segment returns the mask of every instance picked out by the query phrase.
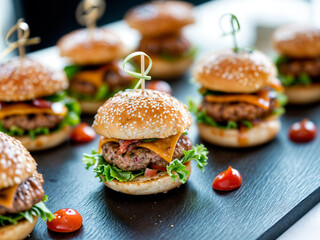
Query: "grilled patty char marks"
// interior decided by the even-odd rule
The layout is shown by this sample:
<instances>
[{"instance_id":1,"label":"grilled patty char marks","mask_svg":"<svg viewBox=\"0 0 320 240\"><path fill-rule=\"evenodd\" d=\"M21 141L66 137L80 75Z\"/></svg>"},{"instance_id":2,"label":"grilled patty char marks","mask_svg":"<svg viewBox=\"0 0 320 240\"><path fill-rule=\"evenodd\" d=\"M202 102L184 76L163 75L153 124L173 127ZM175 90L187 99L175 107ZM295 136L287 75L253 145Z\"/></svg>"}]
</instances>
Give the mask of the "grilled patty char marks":
<instances>
[{"instance_id":1,"label":"grilled patty char marks","mask_svg":"<svg viewBox=\"0 0 320 240\"><path fill-rule=\"evenodd\" d=\"M268 110L262 108L252 104L243 102L227 103L215 103L203 101L200 106L200 110L205 110L207 115L211 117L214 120L218 122L234 121L237 122L245 120L252 121L257 119L261 119L270 115L277 106L276 98L270 98L270 106Z\"/></svg>"},{"instance_id":2,"label":"grilled patty char marks","mask_svg":"<svg viewBox=\"0 0 320 240\"><path fill-rule=\"evenodd\" d=\"M306 74L310 77L313 78L320 77L320 58L316 58L314 59L309 59L293 60L286 62L280 63L279 66L279 72L284 75L286 76L290 76L297 77L302 74Z\"/></svg>"},{"instance_id":3,"label":"grilled patty char marks","mask_svg":"<svg viewBox=\"0 0 320 240\"><path fill-rule=\"evenodd\" d=\"M119 168L125 171L136 171L147 167L152 164L165 167L169 163L163 159L158 155L154 152L146 148L135 147L130 151L123 154L118 154L119 148L119 144L114 142L108 142L102 146L103 156L106 161L107 162L115 165ZM184 156L183 151L189 151L192 147L192 143L190 139L186 136L182 135L178 141L176 145L175 150L173 155L173 159L180 159Z\"/></svg>"},{"instance_id":4,"label":"grilled patty char marks","mask_svg":"<svg viewBox=\"0 0 320 240\"><path fill-rule=\"evenodd\" d=\"M32 130L40 127L47 128L53 128L60 124L63 120L63 116L58 115L46 114L29 114L27 115L16 115L8 116L1 120L2 122L3 127L8 130L13 126L21 128L25 130Z\"/></svg>"},{"instance_id":5,"label":"grilled patty char marks","mask_svg":"<svg viewBox=\"0 0 320 240\"><path fill-rule=\"evenodd\" d=\"M10 213L12 214L24 211L31 209L33 205L43 200L44 196L43 184L44 182L42 175L36 172L31 176L31 177L23 181L18 187L15 194L14 199L13 207L12 209L8 209L2 206L0 206L0 215L4 215Z\"/></svg>"}]
</instances>

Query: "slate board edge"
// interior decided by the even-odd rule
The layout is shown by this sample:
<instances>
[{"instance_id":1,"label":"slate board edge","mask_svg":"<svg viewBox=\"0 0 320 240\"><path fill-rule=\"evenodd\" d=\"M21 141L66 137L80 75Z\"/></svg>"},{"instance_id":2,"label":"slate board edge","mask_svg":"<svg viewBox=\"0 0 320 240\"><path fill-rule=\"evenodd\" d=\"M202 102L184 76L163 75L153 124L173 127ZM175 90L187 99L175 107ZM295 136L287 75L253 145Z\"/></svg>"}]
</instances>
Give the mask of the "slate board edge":
<instances>
[{"instance_id":1,"label":"slate board edge","mask_svg":"<svg viewBox=\"0 0 320 240\"><path fill-rule=\"evenodd\" d=\"M264 240L271 239L275 239L277 238L287 230L299 220L318 203L320 202L320 187L312 193L302 201L269 229L262 235L257 239Z\"/></svg>"}]
</instances>

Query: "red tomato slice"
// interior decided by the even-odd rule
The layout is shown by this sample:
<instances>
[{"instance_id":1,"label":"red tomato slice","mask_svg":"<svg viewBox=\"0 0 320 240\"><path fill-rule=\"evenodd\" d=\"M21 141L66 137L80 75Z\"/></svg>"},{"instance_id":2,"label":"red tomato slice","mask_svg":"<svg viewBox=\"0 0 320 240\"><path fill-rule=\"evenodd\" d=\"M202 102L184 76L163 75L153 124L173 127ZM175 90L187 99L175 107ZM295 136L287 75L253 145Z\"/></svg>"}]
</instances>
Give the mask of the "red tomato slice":
<instances>
[{"instance_id":1,"label":"red tomato slice","mask_svg":"<svg viewBox=\"0 0 320 240\"><path fill-rule=\"evenodd\" d=\"M238 170L234 169L230 166L229 167L226 171L222 172L216 176L213 182L212 187L216 190L224 191L228 191L233 190L240 187L242 183L242 179L241 175Z\"/></svg>"},{"instance_id":2,"label":"red tomato slice","mask_svg":"<svg viewBox=\"0 0 320 240\"><path fill-rule=\"evenodd\" d=\"M317 133L317 128L315 124L307 119L305 119L300 122L297 122L292 125L289 130L289 134L288 134L290 139L295 142L307 142L312 140L316 137Z\"/></svg>"},{"instance_id":3,"label":"red tomato slice","mask_svg":"<svg viewBox=\"0 0 320 240\"><path fill-rule=\"evenodd\" d=\"M166 167L164 167L157 165L153 165L152 163L151 168L154 169L161 171L167 171Z\"/></svg>"},{"instance_id":4,"label":"red tomato slice","mask_svg":"<svg viewBox=\"0 0 320 240\"><path fill-rule=\"evenodd\" d=\"M72 141L79 142L87 142L91 141L95 139L96 135L95 131L86 123L81 123L72 129L71 137Z\"/></svg>"},{"instance_id":5,"label":"red tomato slice","mask_svg":"<svg viewBox=\"0 0 320 240\"><path fill-rule=\"evenodd\" d=\"M42 108L47 108L51 107L52 104L53 103L44 99L36 99L32 101L32 104L37 107Z\"/></svg>"},{"instance_id":6,"label":"red tomato slice","mask_svg":"<svg viewBox=\"0 0 320 240\"><path fill-rule=\"evenodd\" d=\"M152 177L156 175L157 174L157 170L152 169L148 168L146 168L144 176L147 177Z\"/></svg>"},{"instance_id":7,"label":"red tomato slice","mask_svg":"<svg viewBox=\"0 0 320 240\"><path fill-rule=\"evenodd\" d=\"M57 232L66 233L73 232L77 230L81 227L82 223L82 218L81 216L76 210L68 208L64 208L66 209L60 209L53 214L57 217L51 221L47 221L47 227L51 230Z\"/></svg>"}]
</instances>

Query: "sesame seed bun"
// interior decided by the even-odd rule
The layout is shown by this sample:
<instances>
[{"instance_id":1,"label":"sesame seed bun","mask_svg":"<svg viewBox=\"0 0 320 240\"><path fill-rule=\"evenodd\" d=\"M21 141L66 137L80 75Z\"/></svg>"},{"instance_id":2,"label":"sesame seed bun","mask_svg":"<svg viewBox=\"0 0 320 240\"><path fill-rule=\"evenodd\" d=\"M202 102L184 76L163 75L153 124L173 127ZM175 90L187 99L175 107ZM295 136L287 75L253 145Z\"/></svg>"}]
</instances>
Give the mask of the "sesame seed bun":
<instances>
[{"instance_id":1,"label":"sesame seed bun","mask_svg":"<svg viewBox=\"0 0 320 240\"><path fill-rule=\"evenodd\" d=\"M179 77L186 73L186 72L192 64L194 60L194 58L189 56L188 57L180 58L176 60L166 60L162 58L154 56L151 56L152 60L152 67L148 75L149 75L153 78L158 79L162 79L169 80L174 78ZM140 58L135 59L139 65L140 63Z\"/></svg>"},{"instance_id":2,"label":"sesame seed bun","mask_svg":"<svg viewBox=\"0 0 320 240\"><path fill-rule=\"evenodd\" d=\"M286 94L288 98L288 102L291 104L307 104L314 103L320 101L320 83L313 83L311 84L306 86L302 85L296 85L288 87L285 88L285 94Z\"/></svg>"},{"instance_id":3,"label":"sesame seed bun","mask_svg":"<svg viewBox=\"0 0 320 240\"><path fill-rule=\"evenodd\" d=\"M33 230L34 229L38 219L38 217L33 217L33 222L31 223L27 220L22 220L17 223L18 224L12 224L0 227L0 239L3 240L11 240L16 239L18 240L27 238L28 236Z\"/></svg>"},{"instance_id":4,"label":"sesame seed bun","mask_svg":"<svg viewBox=\"0 0 320 240\"><path fill-rule=\"evenodd\" d=\"M64 36L58 41L57 45L60 51L60 56L69 58L74 64L79 65L94 65L107 63L116 59L120 59L126 55L128 50L126 48L118 35L111 31L107 29L100 28L92 29L92 32L87 29L80 29L72 32Z\"/></svg>"},{"instance_id":5,"label":"sesame seed bun","mask_svg":"<svg viewBox=\"0 0 320 240\"><path fill-rule=\"evenodd\" d=\"M10 187L14 185L19 184L24 180L32 176L32 175L36 170L36 163L30 154L27 150L21 143L21 142L6 134L0 131L0 175L1 173L0 180L0 189Z\"/></svg>"},{"instance_id":6,"label":"sesame seed bun","mask_svg":"<svg viewBox=\"0 0 320 240\"><path fill-rule=\"evenodd\" d=\"M176 99L168 94L152 90L145 89L143 93L141 89L131 91L121 92L108 100L106 102L99 110L96 116L93 125L94 130L99 134L107 138L126 139L137 139L160 138L165 138L180 133L185 132L192 125L192 118L186 106Z\"/></svg>"},{"instance_id":7,"label":"sesame seed bun","mask_svg":"<svg viewBox=\"0 0 320 240\"><path fill-rule=\"evenodd\" d=\"M39 151L49 149L57 146L61 144L66 141L69 137L70 136L71 128L70 126L64 126L61 130L53 132L47 135L39 135L34 139L32 139L28 136L15 136L15 138L19 140L29 151Z\"/></svg>"},{"instance_id":8,"label":"sesame seed bun","mask_svg":"<svg viewBox=\"0 0 320 240\"><path fill-rule=\"evenodd\" d=\"M269 58L261 52L256 50L251 53L242 51L235 54L232 50L225 50L223 51L214 52L206 56L195 65L193 72L193 76L195 80L205 88L212 90L233 93L251 93L256 92L261 89L270 84L270 83L276 76L277 72L275 66Z\"/></svg>"},{"instance_id":9,"label":"sesame seed bun","mask_svg":"<svg viewBox=\"0 0 320 240\"><path fill-rule=\"evenodd\" d=\"M68 81L66 76L63 71L55 71L32 59L26 58L23 59L17 58L5 63L0 66L0 101L24 101L47 96L52 95L68 87Z\"/></svg>"},{"instance_id":10,"label":"sesame seed bun","mask_svg":"<svg viewBox=\"0 0 320 240\"><path fill-rule=\"evenodd\" d=\"M278 118L271 118L273 119L266 120L254 126L250 129L243 133L238 130L234 129L223 129L214 127L204 124L197 124L201 138L205 140L210 143L220 146L224 147L239 148L251 147L263 144L268 142L275 138L281 128L281 124Z\"/></svg>"},{"instance_id":11,"label":"sesame seed bun","mask_svg":"<svg viewBox=\"0 0 320 240\"><path fill-rule=\"evenodd\" d=\"M320 29L309 26L299 25L288 25L278 28L274 33L272 39L273 45L274 47L280 55L284 55L293 58L314 58L320 56Z\"/></svg>"},{"instance_id":12,"label":"sesame seed bun","mask_svg":"<svg viewBox=\"0 0 320 240\"><path fill-rule=\"evenodd\" d=\"M104 181L104 184L108 187L116 191L132 195L147 195L161 193L165 193L168 191L178 187L183 184L179 180L179 176L174 183L170 176L165 172L158 172L154 177L150 177L140 176L130 181L121 182L117 180L109 181L111 182ZM191 163L190 161L185 164L187 170L191 172Z\"/></svg>"},{"instance_id":13,"label":"sesame seed bun","mask_svg":"<svg viewBox=\"0 0 320 240\"><path fill-rule=\"evenodd\" d=\"M144 36L157 36L161 35L168 34L179 31L183 27L190 24L194 23L194 17L192 11L193 6L189 3L181 1L153 1L138 6L130 10L125 16L125 20L129 26L136 29Z\"/></svg>"}]
</instances>

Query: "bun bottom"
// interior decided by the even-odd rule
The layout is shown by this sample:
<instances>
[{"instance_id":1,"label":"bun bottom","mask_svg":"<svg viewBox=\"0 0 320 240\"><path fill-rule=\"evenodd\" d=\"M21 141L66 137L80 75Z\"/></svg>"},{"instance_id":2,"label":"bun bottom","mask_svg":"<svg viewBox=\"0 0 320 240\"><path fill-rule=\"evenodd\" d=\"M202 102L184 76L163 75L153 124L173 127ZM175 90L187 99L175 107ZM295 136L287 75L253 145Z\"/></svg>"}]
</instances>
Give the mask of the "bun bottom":
<instances>
[{"instance_id":1,"label":"bun bottom","mask_svg":"<svg viewBox=\"0 0 320 240\"><path fill-rule=\"evenodd\" d=\"M223 129L214 127L204 124L197 124L201 138L205 140L210 143L220 146L224 147L239 148L251 147L263 144L268 142L272 140L277 134L280 130L281 126L279 119L270 119L262 122L254 126L250 129L245 132L241 132L235 129Z\"/></svg>"},{"instance_id":2,"label":"bun bottom","mask_svg":"<svg viewBox=\"0 0 320 240\"><path fill-rule=\"evenodd\" d=\"M300 85L288 87L285 88L285 94L287 95L289 103L292 104L307 104L314 103L320 101L320 83L313 83L313 84L306 86Z\"/></svg>"},{"instance_id":3,"label":"bun bottom","mask_svg":"<svg viewBox=\"0 0 320 240\"><path fill-rule=\"evenodd\" d=\"M170 176L165 172L158 172L154 177L150 177L140 176L132 180L133 181L122 182L115 180L109 182L103 181L106 186L118 192L121 192L126 194L135 195L148 195L160 193L165 193L168 191L178 187L182 184L177 178L175 182L173 182ZM185 163L187 171L188 169L191 173L191 162Z\"/></svg>"},{"instance_id":4,"label":"bun bottom","mask_svg":"<svg viewBox=\"0 0 320 240\"><path fill-rule=\"evenodd\" d=\"M38 219L38 217L33 217L33 222L31 223L27 220L22 220L18 222L18 223L14 225L12 224L0 227L0 239L3 240L11 240L15 239L20 240L27 238L27 237L33 230L34 229Z\"/></svg>"},{"instance_id":5,"label":"bun bottom","mask_svg":"<svg viewBox=\"0 0 320 240\"><path fill-rule=\"evenodd\" d=\"M81 112L84 114L96 114L99 108L99 107L103 105L107 99L104 101L79 101L80 107L81 105Z\"/></svg>"},{"instance_id":6,"label":"bun bottom","mask_svg":"<svg viewBox=\"0 0 320 240\"><path fill-rule=\"evenodd\" d=\"M51 133L47 135L40 135L38 136L34 139L32 139L28 136L14 136L17 140L21 141L21 142L26 149L30 151L38 151L47 149L55 147L59 145L68 139L71 131L71 127L69 126L65 126L60 130L56 132Z\"/></svg>"}]
</instances>

